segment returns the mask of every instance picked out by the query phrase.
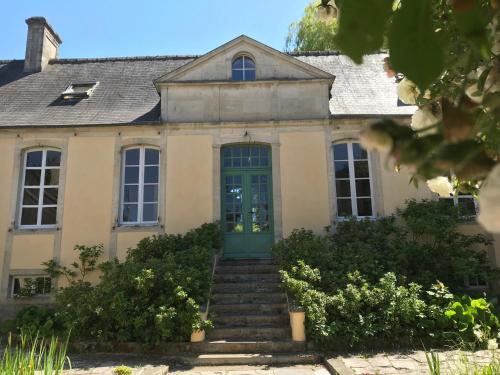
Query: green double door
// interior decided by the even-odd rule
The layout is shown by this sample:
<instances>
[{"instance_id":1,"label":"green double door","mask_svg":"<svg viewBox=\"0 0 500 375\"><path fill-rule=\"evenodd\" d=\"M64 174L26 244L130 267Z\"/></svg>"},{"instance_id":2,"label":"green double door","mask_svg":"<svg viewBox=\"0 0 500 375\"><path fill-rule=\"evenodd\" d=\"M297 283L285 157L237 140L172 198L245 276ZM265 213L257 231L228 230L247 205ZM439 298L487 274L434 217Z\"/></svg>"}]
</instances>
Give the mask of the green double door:
<instances>
[{"instance_id":1,"label":"green double door","mask_svg":"<svg viewBox=\"0 0 500 375\"><path fill-rule=\"evenodd\" d=\"M273 222L271 152L270 147L263 145L230 145L222 148L221 153L221 218L221 222L224 235L224 258L271 258L271 247L274 241Z\"/></svg>"}]
</instances>

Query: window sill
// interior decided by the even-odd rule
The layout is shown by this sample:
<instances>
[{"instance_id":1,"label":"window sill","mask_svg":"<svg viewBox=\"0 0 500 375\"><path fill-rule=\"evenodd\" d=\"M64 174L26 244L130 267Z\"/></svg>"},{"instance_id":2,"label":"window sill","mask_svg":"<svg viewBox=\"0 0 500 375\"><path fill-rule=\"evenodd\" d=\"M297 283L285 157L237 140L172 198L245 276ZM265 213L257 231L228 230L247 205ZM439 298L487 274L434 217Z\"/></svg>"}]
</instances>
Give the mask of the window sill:
<instances>
[{"instance_id":1,"label":"window sill","mask_svg":"<svg viewBox=\"0 0 500 375\"><path fill-rule=\"evenodd\" d=\"M125 224L118 225L114 227L113 228L114 231L119 232L150 231L155 231L159 232L163 229L163 225L157 223L155 224L133 224L129 225Z\"/></svg>"},{"instance_id":2,"label":"window sill","mask_svg":"<svg viewBox=\"0 0 500 375\"><path fill-rule=\"evenodd\" d=\"M25 228L21 227L16 227L18 228L11 228L10 227L9 232L13 234L51 234L55 233L61 229L60 227L29 227Z\"/></svg>"}]
</instances>

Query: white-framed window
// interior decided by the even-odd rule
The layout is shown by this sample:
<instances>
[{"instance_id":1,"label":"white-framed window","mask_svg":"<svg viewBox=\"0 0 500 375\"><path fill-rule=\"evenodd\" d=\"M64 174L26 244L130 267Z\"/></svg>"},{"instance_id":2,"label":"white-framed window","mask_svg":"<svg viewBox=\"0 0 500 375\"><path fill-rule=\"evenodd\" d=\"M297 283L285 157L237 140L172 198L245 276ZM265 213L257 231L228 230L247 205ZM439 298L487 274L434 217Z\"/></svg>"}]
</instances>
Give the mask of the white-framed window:
<instances>
[{"instance_id":1,"label":"white-framed window","mask_svg":"<svg viewBox=\"0 0 500 375\"><path fill-rule=\"evenodd\" d=\"M60 165L61 159L61 151L54 149L44 148L42 149L30 149L24 153L21 198L19 214L19 227L24 228L32 228L55 227L56 223L59 188Z\"/></svg>"},{"instance_id":2,"label":"white-framed window","mask_svg":"<svg viewBox=\"0 0 500 375\"><path fill-rule=\"evenodd\" d=\"M484 276L480 275L470 275L465 278L465 284L467 288L472 289L480 289L480 290L488 288L488 284L487 280Z\"/></svg>"},{"instance_id":3,"label":"white-framed window","mask_svg":"<svg viewBox=\"0 0 500 375\"><path fill-rule=\"evenodd\" d=\"M337 218L343 218L353 216L361 218L375 216L374 209L373 188L369 156L366 150L362 148L360 144L356 142L346 142L333 144L334 181L337 212Z\"/></svg>"},{"instance_id":4,"label":"white-framed window","mask_svg":"<svg viewBox=\"0 0 500 375\"><path fill-rule=\"evenodd\" d=\"M159 155L160 151L156 148L148 146L134 146L123 150L121 199L120 220L120 224L130 225L153 224L158 223L159 172Z\"/></svg>"},{"instance_id":5,"label":"white-framed window","mask_svg":"<svg viewBox=\"0 0 500 375\"><path fill-rule=\"evenodd\" d=\"M447 198L440 197L439 200L448 204L451 206L457 207L459 212L460 216L465 217L473 217L477 215L477 202L472 195L461 193L456 194L458 195Z\"/></svg>"},{"instance_id":6,"label":"white-framed window","mask_svg":"<svg viewBox=\"0 0 500 375\"><path fill-rule=\"evenodd\" d=\"M235 58L232 63L232 80L237 81L254 81L256 78L256 69L254 60L250 57L246 55L242 55Z\"/></svg>"},{"instance_id":7,"label":"white-framed window","mask_svg":"<svg viewBox=\"0 0 500 375\"><path fill-rule=\"evenodd\" d=\"M11 297L24 297L41 296L45 296L50 294L52 289L52 279L47 276L39 275L41 276L16 276L12 277Z\"/></svg>"}]
</instances>

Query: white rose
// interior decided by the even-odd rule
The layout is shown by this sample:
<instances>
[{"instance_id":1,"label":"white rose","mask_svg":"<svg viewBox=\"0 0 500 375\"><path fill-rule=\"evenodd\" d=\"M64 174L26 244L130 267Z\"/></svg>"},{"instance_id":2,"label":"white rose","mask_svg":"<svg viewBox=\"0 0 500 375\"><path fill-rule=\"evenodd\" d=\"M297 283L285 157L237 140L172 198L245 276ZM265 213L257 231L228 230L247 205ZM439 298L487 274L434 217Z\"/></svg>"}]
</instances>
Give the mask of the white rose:
<instances>
[{"instance_id":1,"label":"white rose","mask_svg":"<svg viewBox=\"0 0 500 375\"><path fill-rule=\"evenodd\" d=\"M488 350L494 350L498 349L498 344L496 340L497 339L490 339L488 340L488 344L487 346Z\"/></svg>"},{"instance_id":2,"label":"white rose","mask_svg":"<svg viewBox=\"0 0 500 375\"><path fill-rule=\"evenodd\" d=\"M412 105L416 105L416 100L420 93L419 89L417 87L413 82L406 78L404 78L398 83L397 88L397 94L399 98L403 103Z\"/></svg>"},{"instance_id":3,"label":"white rose","mask_svg":"<svg viewBox=\"0 0 500 375\"><path fill-rule=\"evenodd\" d=\"M362 146L367 150L375 150L383 152L387 152L391 151L393 145L393 141L391 137L386 133L382 131L375 130L371 128L367 128L362 131L359 138Z\"/></svg>"},{"instance_id":4,"label":"white rose","mask_svg":"<svg viewBox=\"0 0 500 375\"><path fill-rule=\"evenodd\" d=\"M430 190L435 193L439 194L440 197L450 197L450 196L454 191L453 192L453 187L451 183L448 178L443 176L439 176L429 180L427 180L427 184Z\"/></svg>"},{"instance_id":5,"label":"white rose","mask_svg":"<svg viewBox=\"0 0 500 375\"><path fill-rule=\"evenodd\" d=\"M486 179L483 183L479 192L478 203L479 201L479 210L478 221L487 231L495 233L500 233L500 164L497 164L490 172Z\"/></svg>"},{"instance_id":6,"label":"white rose","mask_svg":"<svg viewBox=\"0 0 500 375\"><path fill-rule=\"evenodd\" d=\"M413 130L418 131L436 124L442 120L442 114L440 108L438 107L433 108L431 105L425 105L417 110L414 114L411 119L411 126ZM432 128L420 133L422 135L434 134L437 132L437 128Z\"/></svg>"}]
</instances>

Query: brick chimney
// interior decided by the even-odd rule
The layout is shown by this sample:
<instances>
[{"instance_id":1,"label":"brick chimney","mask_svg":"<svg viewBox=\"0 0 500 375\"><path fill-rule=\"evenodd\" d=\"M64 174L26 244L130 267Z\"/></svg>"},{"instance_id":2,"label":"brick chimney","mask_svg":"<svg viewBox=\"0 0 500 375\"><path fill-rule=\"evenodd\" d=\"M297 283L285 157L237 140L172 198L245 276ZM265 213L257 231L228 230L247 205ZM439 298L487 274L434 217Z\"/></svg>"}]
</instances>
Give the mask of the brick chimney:
<instances>
[{"instance_id":1,"label":"brick chimney","mask_svg":"<svg viewBox=\"0 0 500 375\"><path fill-rule=\"evenodd\" d=\"M48 23L44 17L31 17L26 20L28 27L25 61L24 62L24 72L33 73L43 71L51 59L57 58L59 47L62 41L58 35Z\"/></svg>"}]
</instances>

